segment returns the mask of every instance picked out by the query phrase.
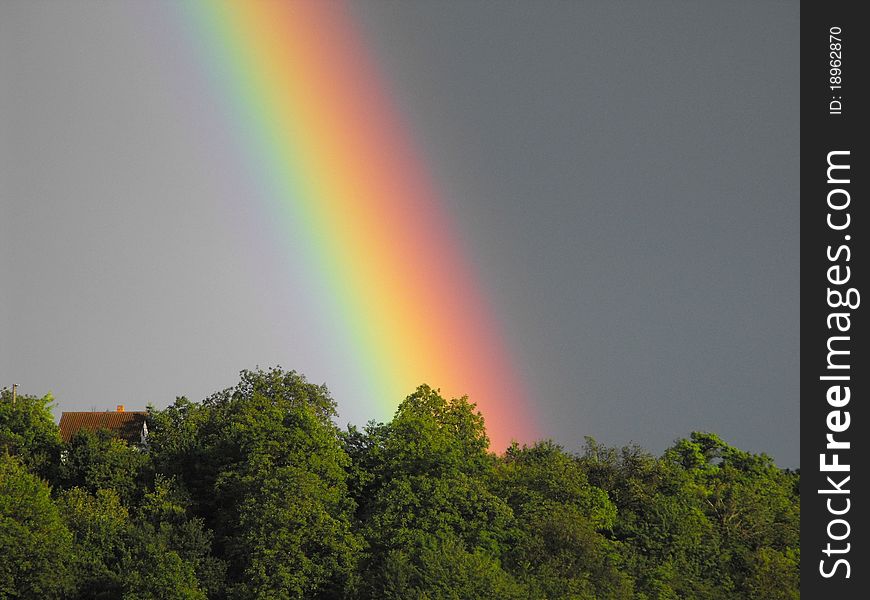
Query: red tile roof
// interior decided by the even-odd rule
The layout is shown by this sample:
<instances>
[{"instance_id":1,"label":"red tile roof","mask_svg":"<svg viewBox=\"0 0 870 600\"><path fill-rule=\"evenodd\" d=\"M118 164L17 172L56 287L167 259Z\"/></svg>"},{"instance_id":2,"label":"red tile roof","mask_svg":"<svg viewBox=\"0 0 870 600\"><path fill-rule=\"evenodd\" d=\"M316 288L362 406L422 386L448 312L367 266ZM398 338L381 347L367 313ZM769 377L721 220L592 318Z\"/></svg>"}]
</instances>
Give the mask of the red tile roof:
<instances>
[{"instance_id":1,"label":"red tile roof","mask_svg":"<svg viewBox=\"0 0 870 600\"><path fill-rule=\"evenodd\" d=\"M60 434L64 442L69 442L74 435L81 429L93 431L101 429L107 429L114 432L120 437L130 442L139 443L141 432L147 413L143 411L106 411L104 412L63 412L59 424Z\"/></svg>"}]
</instances>

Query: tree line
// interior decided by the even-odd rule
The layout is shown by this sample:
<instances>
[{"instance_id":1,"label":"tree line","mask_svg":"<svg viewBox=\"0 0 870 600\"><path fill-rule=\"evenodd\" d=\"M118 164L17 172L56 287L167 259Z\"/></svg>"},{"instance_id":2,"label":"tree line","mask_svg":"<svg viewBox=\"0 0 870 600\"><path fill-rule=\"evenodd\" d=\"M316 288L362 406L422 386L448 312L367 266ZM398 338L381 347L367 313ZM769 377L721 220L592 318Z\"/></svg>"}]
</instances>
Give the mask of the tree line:
<instances>
[{"instance_id":1,"label":"tree line","mask_svg":"<svg viewBox=\"0 0 870 600\"><path fill-rule=\"evenodd\" d=\"M149 407L147 446L131 445L107 431L81 431L64 444L51 414L52 398L19 394L14 404L7 388L0 399L0 599L383 599L387 600L692 599L799 599L799 473L778 468L770 457L738 450L711 433L691 433L657 457L636 446L609 449L588 438L582 453L570 452L548 440L491 453L482 416L466 398L448 399L424 384L400 404L391 422L341 429L335 425L336 405L325 387L311 384L300 373L277 369L242 371L239 383L196 403L182 397L162 411Z\"/></svg>"}]
</instances>

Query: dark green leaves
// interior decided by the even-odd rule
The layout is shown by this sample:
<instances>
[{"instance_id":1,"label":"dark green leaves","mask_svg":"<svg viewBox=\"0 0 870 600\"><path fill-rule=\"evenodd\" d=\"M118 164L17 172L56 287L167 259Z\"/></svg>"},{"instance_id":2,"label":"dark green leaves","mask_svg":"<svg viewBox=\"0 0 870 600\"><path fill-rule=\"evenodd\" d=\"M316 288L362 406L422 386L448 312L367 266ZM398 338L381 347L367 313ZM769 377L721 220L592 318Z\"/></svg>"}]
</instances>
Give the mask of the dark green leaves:
<instances>
[{"instance_id":1,"label":"dark green leaves","mask_svg":"<svg viewBox=\"0 0 870 600\"><path fill-rule=\"evenodd\" d=\"M657 457L637 447L606 448L589 439L581 456L548 441L508 448L501 456L491 452L483 418L468 398L447 398L425 384L401 402L392 421L339 431L334 424L335 404L325 387L312 384L296 372L276 369L243 371L238 384L197 403L181 397L164 410L149 409L147 448L132 447L108 431L80 432L68 444L62 445L49 410L50 399L20 395L13 407L6 389L0 404L0 598L139 599L286 599L507 600L798 599L799 525L798 474L778 469L769 457L736 449L712 433L693 433Z\"/></svg>"}]
</instances>

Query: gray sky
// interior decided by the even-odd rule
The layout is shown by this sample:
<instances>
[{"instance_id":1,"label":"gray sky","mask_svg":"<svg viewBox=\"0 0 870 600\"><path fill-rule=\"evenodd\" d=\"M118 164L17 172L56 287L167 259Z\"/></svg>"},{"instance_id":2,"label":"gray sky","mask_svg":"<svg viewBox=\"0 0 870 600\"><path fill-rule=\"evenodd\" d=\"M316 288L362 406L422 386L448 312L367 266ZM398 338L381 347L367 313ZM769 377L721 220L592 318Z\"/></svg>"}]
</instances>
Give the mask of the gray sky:
<instances>
[{"instance_id":1,"label":"gray sky","mask_svg":"<svg viewBox=\"0 0 870 600\"><path fill-rule=\"evenodd\" d=\"M636 442L656 452L693 430L712 430L742 448L771 454L783 466L798 466L799 272L799 14L797 2L421 2L355 2L353 13L419 143L526 371L543 431L571 449L579 447L585 434L612 445ZM62 410L167 404L182 393L194 399L234 383L241 368L279 363L330 385L344 421L361 423L370 417L345 381L329 345L305 316L311 306L289 304L306 269L272 253L273 240L250 240L260 228L258 211L235 200L251 184L228 146L228 137L205 119L190 118L205 94L181 35L155 3L38 2L0 1L0 385L19 383L26 394L53 391Z\"/></svg>"}]
</instances>

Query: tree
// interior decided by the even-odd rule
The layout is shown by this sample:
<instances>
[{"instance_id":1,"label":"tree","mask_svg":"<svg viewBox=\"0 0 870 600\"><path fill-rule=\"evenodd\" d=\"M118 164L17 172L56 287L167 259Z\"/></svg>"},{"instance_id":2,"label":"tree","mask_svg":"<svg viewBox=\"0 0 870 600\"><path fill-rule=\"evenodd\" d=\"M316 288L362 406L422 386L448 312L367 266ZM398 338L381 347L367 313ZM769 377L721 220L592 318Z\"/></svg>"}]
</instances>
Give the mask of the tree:
<instances>
[{"instance_id":1,"label":"tree","mask_svg":"<svg viewBox=\"0 0 870 600\"><path fill-rule=\"evenodd\" d=\"M167 548L178 554L179 558L193 569L200 589L210 597L219 597L224 591L226 575L226 563L213 555L213 532L207 529L202 518L192 516L189 509L189 498L177 480L158 474L152 490L146 492L135 516L134 525L143 538L160 541Z\"/></svg>"},{"instance_id":2,"label":"tree","mask_svg":"<svg viewBox=\"0 0 870 600\"><path fill-rule=\"evenodd\" d=\"M799 592L797 586L799 499L797 493L797 475L778 469L768 457L741 451L727 444L714 434L694 432L686 439L679 439L659 459L636 447L626 447L620 450L603 448L590 439L581 461L592 482L606 490L619 510L612 537L619 542L626 570L635 576L638 591L652 598L722 598L792 597ZM775 596L762 583L774 568L782 568L775 580L782 586Z\"/></svg>"},{"instance_id":3,"label":"tree","mask_svg":"<svg viewBox=\"0 0 870 600\"><path fill-rule=\"evenodd\" d=\"M752 599L759 587L759 574L778 568L783 569L777 578L783 586L778 597L790 597L798 593L799 518L800 506L796 474L778 469L769 456L752 454L729 445L714 433L693 432L688 439L679 440L665 454L665 460L684 469L699 500L705 515L715 530L720 541L720 554L727 563L718 567L733 582L735 592Z\"/></svg>"},{"instance_id":4,"label":"tree","mask_svg":"<svg viewBox=\"0 0 870 600\"><path fill-rule=\"evenodd\" d=\"M469 551L461 541L450 535L445 536L425 535L417 544L388 552L372 594L368 596L388 600L462 600L472 598L476 600L525 600L530 598L528 589L500 567L500 562L489 553L479 549Z\"/></svg>"},{"instance_id":5,"label":"tree","mask_svg":"<svg viewBox=\"0 0 870 600\"><path fill-rule=\"evenodd\" d=\"M276 439L283 440L281 447L270 444L268 448L253 449L245 466L223 472L217 483L218 492L240 500L233 509L239 525L231 530L228 557L231 563L243 566L239 584L233 590L238 598L258 597L291 598L338 598L353 586L359 542L353 533L351 520L354 506L347 495L345 467L349 461L340 446L334 429L323 424L309 407L301 406L294 409L281 420L271 422L282 431L276 433Z\"/></svg>"},{"instance_id":6,"label":"tree","mask_svg":"<svg viewBox=\"0 0 870 600\"><path fill-rule=\"evenodd\" d=\"M74 536L74 558L72 565L75 574L76 588L73 598L101 600L122 597L125 577L121 567L121 559L127 551L129 519L128 510L122 505L118 495L114 490L98 490L94 495L82 488L74 488L60 494L57 502L64 520Z\"/></svg>"},{"instance_id":7,"label":"tree","mask_svg":"<svg viewBox=\"0 0 870 600\"><path fill-rule=\"evenodd\" d=\"M193 566L182 558L177 552L169 547L165 539L159 536L149 537L132 530L130 552L125 555L122 567L126 575L124 585L123 600L206 600L206 593L199 588Z\"/></svg>"},{"instance_id":8,"label":"tree","mask_svg":"<svg viewBox=\"0 0 870 600\"><path fill-rule=\"evenodd\" d=\"M579 461L551 441L543 441L528 447L511 446L498 464L498 493L508 502L517 518L518 533L517 541L506 555L508 568L522 581L527 582L534 597L556 598L631 598L633 593L633 582L620 571L621 561L616 545L598 531L613 528L617 515L616 508L604 491L590 483Z\"/></svg>"},{"instance_id":9,"label":"tree","mask_svg":"<svg viewBox=\"0 0 870 600\"><path fill-rule=\"evenodd\" d=\"M616 519L616 508L605 491L591 484L580 462L552 441L546 440L524 447L514 444L508 448L498 467L498 487L500 495L504 497L517 515L538 511L542 505L555 504L562 506L573 506L587 520L594 529L611 529Z\"/></svg>"},{"instance_id":10,"label":"tree","mask_svg":"<svg viewBox=\"0 0 870 600\"><path fill-rule=\"evenodd\" d=\"M166 528L156 528L149 522L134 521L114 490L101 489L92 494L81 488L73 488L60 495L59 504L65 520L74 535L74 556L73 565L76 583L75 592L69 597L92 600L123 598L141 600L175 599L204 600L206 596L199 586L195 574L195 565L183 558L171 543L171 537Z\"/></svg>"},{"instance_id":11,"label":"tree","mask_svg":"<svg viewBox=\"0 0 870 600\"><path fill-rule=\"evenodd\" d=\"M50 489L46 483L27 471L19 459L2 452L0 456L0 599L59 598L70 586L71 581L69 568L71 541L71 534L64 525L50 497Z\"/></svg>"},{"instance_id":12,"label":"tree","mask_svg":"<svg viewBox=\"0 0 870 600\"><path fill-rule=\"evenodd\" d=\"M369 428L369 444L360 440L359 432L350 431L347 439L353 442L356 467L367 471L366 497L361 498L365 537L371 548L366 568L370 596L376 597L389 591L383 587L388 573L402 565L401 573L413 568L413 582L421 597L444 597L434 588L425 587L436 579L425 569L436 568L434 563L429 565L421 558L441 556L446 543L455 554L459 571L473 564L495 566L512 532L513 515L509 506L489 489L496 458L487 451L489 444L482 416L465 397L447 400L436 390L423 385L401 403L389 425ZM508 575L503 573L490 581L494 585Z\"/></svg>"},{"instance_id":13,"label":"tree","mask_svg":"<svg viewBox=\"0 0 870 600\"><path fill-rule=\"evenodd\" d=\"M637 590L652 598L733 598L733 583L727 571L722 568L723 558L720 538L704 512L697 490L685 470L669 461L657 458L635 446L624 447L620 450L602 448L589 438L582 462L592 481L604 488L617 506L618 517L613 529L613 539L620 543L625 569L634 576Z\"/></svg>"},{"instance_id":14,"label":"tree","mask_svg":"<svg viewBox=\"0 0 870 600\"><path fill-rule=\"evenodd\" d=\"M769 547L761 547L754 551L749 559L749 572L744 582L746 598L763 598L771 600L799 600L800 596L799 579L799 572L800 554L799 549L789 548L783 552Z\"/></svg>"},{"instance_id":15,"label":"tree","mask_svg":"<svg viewBox=\"0 0 870 600\"><path fill-rule=\"evenodd\" d=\"M103 489L110 489L115 491L125 505L130 506L142 496L149 460L149 455L130 445L125 441L116 437L108 430L90 431L82 428L73 436L68 445L65 459L58 468L58 483L65 489L81 487L93 493Z\"/></svg>"},{"instance_id":16,"label":"tree","mask_svg":"<svg viewBox=\"0 0 870 600\"><path fill-rule=\"evenodd\" d=\"M81 431L64 447L49 411L51 397L20 396L14 406L6 389L0 407L0 598L239 600L243 598L300 599L379 598L401 600L588 600L799 599L799 473L778 469L769 457L739 450L712 433L693 432L657 457L635 446L607 449L589 438L583 455L574 455L547 439L528 446L511 445L501 457L490 452L484 419L467 397L448 399L424 384L401 402L391 422L337 430L335 404L325 386L313 385L297 372L276 369L243 371L238 384L197 403L181 397L163 411L148 407L149 447L132 447L108 431ZM41 477L52 477L53 489Z\"/></svg>"},{"instance_id":17,"label":"tree","mask_svg":"<svg viewBox=\"0 0 870 600\"><path fill-rule=\"evenodd\" d=\"M325 387L310 384L300 374L274 369L242 372L239 385L210 396L200 407L180 398L172 408L152 414L153 432L152 451L157 469L175 477L190 495L193 512L215 533L215 550L227 560L227 592L230 597L311 598L338 598L353 587L359 542L353 532L352 521L355 506L348 496L346 467L350 464L332 420L336 407Z\"/></svg>"},{"instance_id":18,"label":"tree","mask_svg":"<svg viewBox=\"0 0 870 600\"><path fill-rule=\"evenodd\" d=\"M510 550L508 567L520 581L527 582L533 598L562 599L566 600L629 599L634 598L634 583L632 577L622 571L623 563L618 544L607 539L593 527L591 522L575 505L546 502L524 514L520 524L521 532L517 544Z\"/></svg>"},{"instance_id":19,"label":"tree","mask_svg":"<svg viewBox=\"0 0 870 600\"><path fill-rule=\"evenodd\" d=\"M51 411L53 396L49 393L42 397L19 394L13 404L11 391L4 387L0 392L0 450L19 457L26 468L44 478L51 480L58 462L62 445L58 428L54 421Z\"/></svg>"}]
</instances>

